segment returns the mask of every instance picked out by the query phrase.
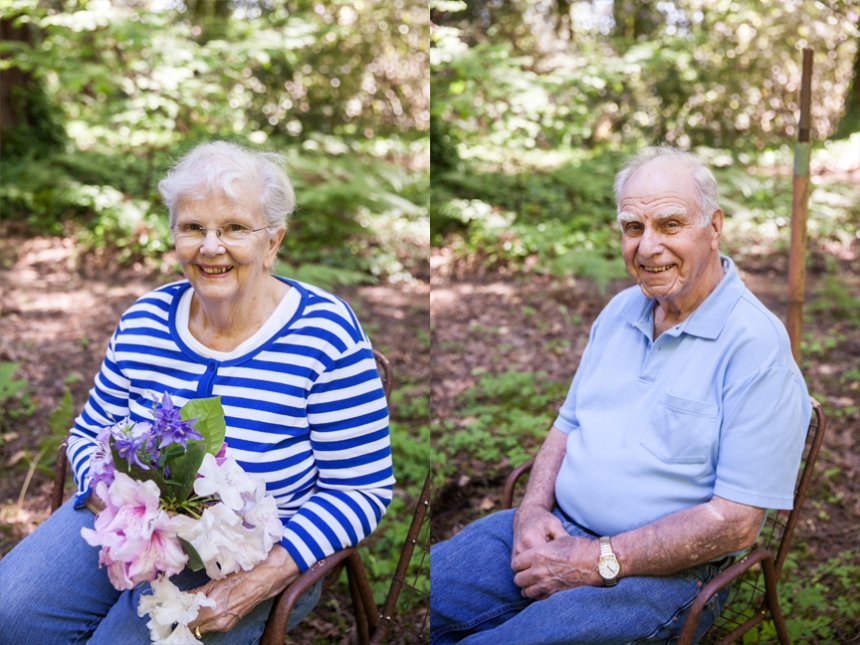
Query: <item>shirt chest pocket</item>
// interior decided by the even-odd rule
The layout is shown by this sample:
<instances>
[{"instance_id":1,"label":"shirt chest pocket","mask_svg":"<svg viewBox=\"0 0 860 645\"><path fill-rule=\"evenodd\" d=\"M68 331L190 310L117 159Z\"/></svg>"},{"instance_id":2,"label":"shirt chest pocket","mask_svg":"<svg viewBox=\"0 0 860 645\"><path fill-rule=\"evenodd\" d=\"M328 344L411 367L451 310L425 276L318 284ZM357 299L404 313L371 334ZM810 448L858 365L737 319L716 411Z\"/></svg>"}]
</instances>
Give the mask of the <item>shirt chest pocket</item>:
<instances>
[{"instance_id":1,"label":"shirt chest pocket","mask_svg":"<svg viewBox=\"0 0 860 645\"><path fill-rule=\"evenodd\" d=\"M648 426L640 442L642 446L661 461L668 464L688 464L705 463L710 457L718 427L718 408L716 404L679 397L666 391L649 421Z\"/></svg>"}]
</instances>

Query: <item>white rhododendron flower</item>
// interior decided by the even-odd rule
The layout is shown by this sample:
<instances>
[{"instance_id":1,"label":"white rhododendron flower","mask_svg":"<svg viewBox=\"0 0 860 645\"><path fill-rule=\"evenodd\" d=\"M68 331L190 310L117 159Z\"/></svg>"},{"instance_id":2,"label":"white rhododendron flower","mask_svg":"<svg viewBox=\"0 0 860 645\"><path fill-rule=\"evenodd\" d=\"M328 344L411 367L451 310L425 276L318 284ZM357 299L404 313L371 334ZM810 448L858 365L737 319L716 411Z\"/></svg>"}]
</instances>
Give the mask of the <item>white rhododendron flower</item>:
<instances>
[{"instance_id":1,"label":"white rhododendron flower","mask_svg":"<svg viewBox=\"0 0 860 645\"><path fill-rule=\"evenodd\" d=\"M277 503L273 497L266 494L265 482L259 482L256 489L254 503L248 507L243 514L244 523L255 528L255 532L259 532L264 540L264 547L267 552L283 537L284 527L279 517Z\"/></svg>"},{"instance_id":2,"label":"white rhododendron flower","mask_svg":"<svg viewBox=\"0 0 860 645\"><path fill-rule=\"evenodd\" d=\"M183 624L179 624L168 637L155 641L154 640L154 645L203 645L202 641L198 640L187 626Z\"/></svg>"},{"instance_id":3,"label":"white rhododendron flower","mask_svg":"<svg viewBox=\"0 0 860 645\"><path fill-rule=\"evenodd\" d=\"M228 574L238 570L237 554L247 549L246 536L242 530L242 519L222 502L205 509L194 530L186 533L180 533L181 537L191 543L204 563L208 577L215 579L222 579Z\"/></svg>"},{"instance_id":4,"label":"white rhododendron flower","mask_svg":"<svg viewBox=\"0 0 860 645\"><path fill-rule=\"evenodd\" d=\"M257 485L238 464L233 457L227 457L219 467L214 455L207 453L199 470L200 477L194 482L194 491L199 495L204 497L217 494L226 505L236 511L240 510L244 507L243 493L254 493Z\"/></svg>"},{"instance_id":5,"label":"white rhododendron flower","mask_svg":"<svg viewBox=\"0 0 860 645\"><path fill-rule=\"evenodd\" d=\"M188 635L195 643L199 643L187 628L187 624L197 618L200 607L215 607L215 601L207 598L202 592L191 593L182 591L164 575L151 582L152 594L142 594L138 606L138 615L142 617L148 613L151 619L147 624L150 630L151 639L157 643L192 643L186 639ZM176 622L186 630L172 629Z\"/></svg>"}]
</instances>

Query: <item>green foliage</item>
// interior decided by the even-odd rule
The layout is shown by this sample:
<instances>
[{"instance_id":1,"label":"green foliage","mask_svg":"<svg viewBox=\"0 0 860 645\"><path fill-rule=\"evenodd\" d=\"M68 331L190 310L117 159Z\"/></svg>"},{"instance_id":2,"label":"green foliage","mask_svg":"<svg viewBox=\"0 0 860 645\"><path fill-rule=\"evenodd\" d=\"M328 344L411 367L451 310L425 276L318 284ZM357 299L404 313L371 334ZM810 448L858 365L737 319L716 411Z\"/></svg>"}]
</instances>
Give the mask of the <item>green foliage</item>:
<instances>
[{"instance_id":1,"label":"green foliage","mask_svg":"<svg viewBox=\"0 0 860 645\"><path fill-rule=\"evenodd\" d=\"M33 456L28 448L23 448L22 455L27 467L27 473L18 498L18 508L22 509L26 494L35 471L38 470L49 476L54 475L51 467L55 462L58 449L73 423L74 411L71 394L68 388L64 386L63 396L59 404L52 412L47 420L48 432L40 438L37 453Z\"/></svg>"},{"instance_id":2,"label":"green foliage","mask_svg":"<svg viewBox=\"0 0 860 645\"><path fill-rule=\"evenodd\" d=\"M177 536L181 544L183 551L187 554L188 558L186 565L189 568L194 571L198 571L204 568L205 564L195 547L189 542L183 538Z\"/></svg>"},{"instance_id":3,"label":"green foliage","mask_svg":"<svg viewBox=\"0 0 860 645\"><path fill-rule=\"evenodd\" d=\"M24 379L14 379L14 375L20 364L12 362L0 362L0 401L3 407L4 413L0 418L0 427L5 430L11 430L9 422L24 417L28 417L34 413L36 408L31 396L28 382Z\"/></svg>"},{"instance_id":4,"label":"green foliage","mask_svg":"<svg viewBox=\"0 0 860 645\"><path fill-rule=\"evenodd\" d=\"M821 332L814 330L803 332L803 338L801 341L801 355L809 355L819 360L826 359L831 352L842 342L846 340L845 334L841 334L833 330L828 330Z\"/></svg>"},{"instance_id":5,"label":"green foliage","mask_svg":"<svg viewBox=\"0 0 860 645\"><path fill-rule=\"evenodd\" d=\"M26 387L28 382L24 379L13 379L14 375L21 363L9 362L0 362L0 400L5 399L14 395Z\"/></svg>"},{"instance_id":6,"label":"green foliage","mask_svg":"<svg viewBox=\"0 0 860 645\"><path fill-rule=\"evenodd\" d=\"M52 467L56 459L56 455L60 444L68 433L74 422L74 409L70 390L64 386L62 399L57 407L52 411L47 420L48 434L41 438L38 445L40 453L44 453L44 457L39 462L39 470L50 476L54 475Z\"/></svg>"},{"instance_id":7,"label":"green foliage","mask_svg":"<svg viewBox=\"0 0 860 645\"><path fill-rule=\"evenodd\" d=\"M809 302L807 311L817 316L826 315L837 321L845 321L855 326L860 324L860 297L854 296L850 282L852 276L848 276L841 272L835 258L831 256L825 256L826 272L822 277L821 282L815 292L815 296Z\"/></svg>"},{"instance_id":8,"label":"green foliage","mask_svg":"<svg viewBox=\"0 0 860 645\"><path fill-rule=\"evenodd\" d=\"M549 381L546 374L509 370L500 374L482 374L476 384L461 395L456 413L447 419L436 422L433 428L437 453L436 464L448 478L454 475L456 464L467 458L480 462L482 474L489 478L500 473L506 466L516 466L530 458L550 427L559 403L563 398L568 384Z\"/></svg>"},{"instance_id":9,"label":"green foliage","mask_svg":"<svg viewBox=\"0 0 860 645\"><path fill-rule=\"evenodd\" d=\"M615 148L660 140L685 146L706 146L753 152L776 146L794 136L801 48L816 42L815 77L839 97L830 104L816 106L827 119L814 125L813 139L824 139L835 130L856 65L857 23L844 8L805 0L790 8L769 10L754 2L695 3L685 0L640 11L637 3L556 3L536 10L527 0L514 0L504 3L484 4L469 11L435 10L431 58L433 69L433 113L455 125L463 142L493 156L516 157L518 151L560 148Z\"/></svg>"},{"instance_id":10,"label":"green foliage","mask_svg":"<svg viewBox=\"0 0 860 645\"><path fill-rule=\"evenodd\" d=\"M479 172L466 168L439 176L434 174L432 230L434 245L449 244L456 253L491 267L505 266L513 270L529 270L561 276L584 276L594 279L602 290L611 279L625 277L627 273L620 258L620 235L616 227L613 188L614 172L620 161L615 154L560 165L551 171L525 169L514 176L501 171Z\"/></svg>"},{"instance_id":11,"label":"green foliage","mask_svg":"<svg viewBox=\"0 0 860 645\"><path fill-rule=\"evenodd\" d=\"M205 451L215 456L220 451L226 435L226 423L220 396L206 398L192 399L185 404L180 411L181 419L187 421L196 417L193 427L202 435L205 446Z\"/></svg>"},{"instance_id":12,"label":"green foliage","mask_svg":"<svg viewBox=\"0 0 860 645\"><path fill-rule=\"evenodd\" d=\"M860 600L855 592L860 584L860 551L855 550L843 552L810 570L803 566L795 555L788 556L778 588L780 600L789 636L794 643L813 645L835 642L851 642L859 636ZM746 634L743 641L745 645L767 645L778 643L773 622L768 620Z\"/></svg>"},{"instance_id":13,"label":"green foliage","mask_svg":"<svg viewBox=\"0 0 860 645\"><path fill-rule=\"evenodd\" d=\"M291 160L299 207L282 253L292 265L319 264L376 277L402 278L422 270L419 257L426 261L428 175L419 158L428 153L429 94L426 90L426 42L429 30L426 8L416 1L324 5L293 2L249 6L219 1L215 14L197 11L202 2L183 13L170 9L142 11L121 3L51 3L38 0L8 0L2 8L4 17L18 14L39 38L3 43L4 66L31 75L44 96L27 99L31 112L45 103L68 133L68 141L37 155L5 155L0 200L4 216L42 232L75 234L81 248L118 250L121 263L159 256L170 248L170 235L155 185L171 162L199 142L222 139L285 153Z\"/></svg>"},{"instance_id":14,"label":"green foliage","mask_svg":"<svg viewBox=\"0 0 860 645\"><path fill-rule=\"evenodd\" d=\"M173 482L172 486L168 482L167 496L181 503L188 499L192 491L195 480L207 450L206 443L197 441L188 441L185 451L174 459L168 461L170 468L170 477ZM150 469L154 472L159 469Z\"/></svg>"},{"instance_id":15,"label":"green foliage","mask_svg":"<svg viewBox=\"0 0 860 645\"><path fill-rule=\"evenodd\" d=\"M9 96L13 111L19 116L20 122L16 127L4 128L2 142L2 153L5 160L13 160L21 158L34 159L41 159L62 148L65 144L67 139L65 131L58 121L57 110L50 102L43 88L35 80L30 80L27 84L10 88Z\"/></svg>"},{"instance_id":16,"label":"green foliage","mask_svg":"<svg viewBox=\"0 0 860 645\"><path fill-rule=\"evenodd\" d=\"M724 237L734 257L785 247L790 219L791 169L801 48L816 41L815 83L834 91L832 104L816 104L814 120L827 112L827 120L815 121L813 142L832 134L857 66L856 1L851 12L805 0L790 8L763 11L757 2L696 4L685 0L673 3L546 3L539 8L524 0L504 3L436 3L431 10L435 26L431 47L433 93L431 138L440 151L433 153L433 244L446 245L461 264L590 277L601 286L624 273L618 259L618 233L613 227L612 177L624 157L643 146L663 141L694 151L716 169L727 219ZM825 176L817 177L810 201L810 241L852 244L859 225L855 186ZM855 157L856 141L851 149L815 143L814 161L833 155Z\"/></svg>"}]
</instances>

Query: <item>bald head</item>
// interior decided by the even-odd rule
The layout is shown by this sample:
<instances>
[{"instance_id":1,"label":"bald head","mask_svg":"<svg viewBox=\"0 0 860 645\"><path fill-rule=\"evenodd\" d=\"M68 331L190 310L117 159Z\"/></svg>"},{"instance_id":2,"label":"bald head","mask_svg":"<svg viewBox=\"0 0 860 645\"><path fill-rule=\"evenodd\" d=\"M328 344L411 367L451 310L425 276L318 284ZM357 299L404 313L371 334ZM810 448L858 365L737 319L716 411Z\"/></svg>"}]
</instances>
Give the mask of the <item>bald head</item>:
<instances>
[{"instance_id":1,"label":"bald head","mask_svg":"<svg viewBox=\"0 0 860 645\"><path fill-rule=\"evenodd\" d=\"M666 145L646 148L625 163L617 173L614 185L615 196L618 207L618 220L621 225L627 221L621 207L622 197L628 182L646 166L650 166L645 175L643 181L662 181L661 186L668 188L677 188L680 181L689 186L694 193L698 212L689 214L697 217L700 226L705 227L710 224L713 214L719 207L719 199L716 181L710 170L706 167L692 154ZM657 166L652 165L658 161L663 163Z\"/></svg>"}]
</instances>

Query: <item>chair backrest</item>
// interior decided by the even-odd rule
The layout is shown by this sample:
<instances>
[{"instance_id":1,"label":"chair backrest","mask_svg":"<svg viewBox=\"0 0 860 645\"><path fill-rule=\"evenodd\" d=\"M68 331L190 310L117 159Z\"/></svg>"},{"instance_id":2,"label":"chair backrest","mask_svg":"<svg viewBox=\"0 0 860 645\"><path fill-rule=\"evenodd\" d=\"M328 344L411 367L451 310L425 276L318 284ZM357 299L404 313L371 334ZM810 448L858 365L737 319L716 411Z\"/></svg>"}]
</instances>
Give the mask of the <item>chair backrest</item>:
<instances>
[{"instance_id":1,"label":"chair backrest","mask_svg":"<svg viewBox=\"0 0 860 645\"><path fill-rule=\"evenodd\" d=\"M65 480L67 475L68 463L67 451L70 435L67 434L59 446L56 460L54 466L54 478L51 499L51 513L55 512L62 504L64 495Z\"/></svg>"},{"instance_id":2,"label":"chair backrest","mask_svg":"<svg viewBox=\"0 0 860 645\"><path fill-rule=\"evenodd\" d=\"M380 613L376 628L369 643L376 644L383 643L391 637L396 637L396 642L421 643L429 643L429 588L430 492L431 472L428 471L398 563L387 596Z\"/></svg>"},{"instance_id":3,"label":"chair backrest","mask_svg":"<svg viewBox=\"0 0 860 645\"><path fill-rule=\"evenodd\" d=\"M390 397L393 386L393 378L392 369L388 360L382 353L374 349L373 352L382 383L387 402L390 404Z\"/></svg>"},{"instance_id":4,"label":"chair backrest","mask_svg":"<svg viewBox=\"0 0 860 645\"><path fill-rule=\"evenodd\" d=\"M820 404L811 398L814 415L808 428L807 439L801 461L800 472L795 485L794 504L791 512L770 510L763 529L755 546L762 547L774 555L774 569L777 580L791 545L791 540L807 493L826 428L826 419ZM731 594L721 615L701 643L715 643L738 627L762 608L765 594L764 574L757 568L746 573L734 581Z\"/></svg>"}]
</instances>

